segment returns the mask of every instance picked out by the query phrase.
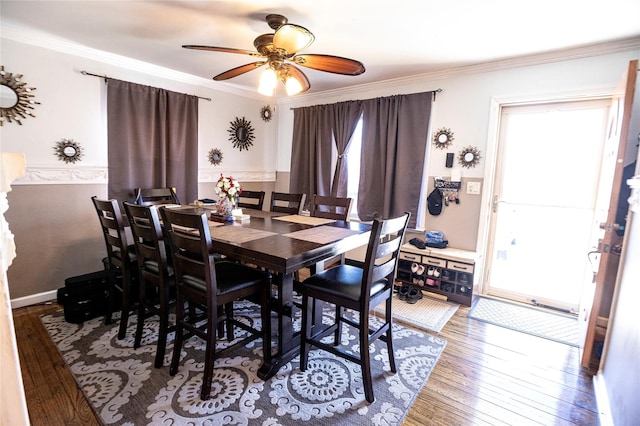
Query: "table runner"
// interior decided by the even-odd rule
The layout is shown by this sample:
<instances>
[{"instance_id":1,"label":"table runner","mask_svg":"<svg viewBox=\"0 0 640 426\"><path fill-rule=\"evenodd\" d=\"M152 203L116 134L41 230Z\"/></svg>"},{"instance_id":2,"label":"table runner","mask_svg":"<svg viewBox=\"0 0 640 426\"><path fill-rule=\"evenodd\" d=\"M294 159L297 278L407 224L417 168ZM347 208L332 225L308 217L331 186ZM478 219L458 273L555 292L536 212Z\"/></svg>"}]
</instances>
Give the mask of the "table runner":
<instances>
[{"instance_id":1,"label":"table runner","mask_svg":"<svg viewBox=\"0 0 640 426\"><path fill-rule=\"evenodd\" d=\"M276 217L273 219L280 220L290 222L303 224L317 226L335 222L335 220L333 219L322 218L306 216L298 215L289 215Z\"/></svg>"},{"instance_id":2,"label":"table runner","mask_svg":"<svg viewBox=\"0 0 640 426\"><path fill-rule=\"evenodd\" d=\"M212 239L225 241L231 243L242 243L277 234L273 232L260 230L246 227L234 226L213 226L210 226L210 230Z\"/></svg>"},{"instance_id":3,"label":"table runner","mask_svg":"<svg viewBox=\"0 0 640 426\"><path fill-rule=\"evenodd\" d=\"M283 234L283 236L322 244L327 244L331 242L337 241L352 235L358 234L360 232L349 229L340 228L329 226L319 226L307 229L289 233L287 234Z\"/></svg>"}]
</instances>

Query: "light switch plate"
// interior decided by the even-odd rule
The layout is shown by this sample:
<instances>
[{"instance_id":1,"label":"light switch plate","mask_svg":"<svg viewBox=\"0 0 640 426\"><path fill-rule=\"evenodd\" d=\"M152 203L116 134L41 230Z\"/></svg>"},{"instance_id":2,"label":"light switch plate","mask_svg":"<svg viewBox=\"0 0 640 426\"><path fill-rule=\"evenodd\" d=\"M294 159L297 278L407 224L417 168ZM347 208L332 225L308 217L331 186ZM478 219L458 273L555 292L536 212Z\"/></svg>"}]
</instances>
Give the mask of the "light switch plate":
<instances>
[{"instance_id":1,"label":"light switch plate","mask_svg":"<svg viewBox=\"0 0 640 426\"><path fill-rule=\"evenodd\" d=\"M467 194L471 194L478 195L480 194L481 184L481 182L477 182L469 181L471 182L467 182Z\"/></svg>"}]
</instances>

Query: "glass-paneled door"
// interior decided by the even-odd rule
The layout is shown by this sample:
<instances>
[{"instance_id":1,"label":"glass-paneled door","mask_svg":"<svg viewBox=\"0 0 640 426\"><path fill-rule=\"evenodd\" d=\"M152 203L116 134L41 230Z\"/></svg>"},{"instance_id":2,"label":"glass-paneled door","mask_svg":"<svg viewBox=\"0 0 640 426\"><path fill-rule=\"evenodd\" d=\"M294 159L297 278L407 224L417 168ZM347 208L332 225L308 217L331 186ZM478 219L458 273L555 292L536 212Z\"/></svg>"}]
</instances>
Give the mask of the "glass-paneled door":
<instances>
[{"instance_id":1,"label":"glass-paneled door","mask_svg":"<svg viewBox=\"0 0 640 426\"><path fill-rule=\"evenodd\" d=\"M594 214L597 196L609 102L604 99L574 102L562 102L530 105L506 106L502 108L495 182L493 190L491 222L484 293L491 295L572 312L578 312L583 285L592 281L593 269L589 262L588 253L597 247L597 233L594 227Z\"/></svg>"}]
</instances>

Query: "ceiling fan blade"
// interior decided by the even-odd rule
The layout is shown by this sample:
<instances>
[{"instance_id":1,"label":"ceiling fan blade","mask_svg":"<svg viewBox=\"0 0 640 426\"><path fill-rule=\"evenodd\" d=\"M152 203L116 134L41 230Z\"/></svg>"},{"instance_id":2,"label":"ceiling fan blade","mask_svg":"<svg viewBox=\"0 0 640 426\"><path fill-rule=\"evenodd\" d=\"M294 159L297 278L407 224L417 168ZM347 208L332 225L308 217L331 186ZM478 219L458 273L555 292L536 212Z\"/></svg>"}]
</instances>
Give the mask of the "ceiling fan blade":
<instances>
[{"instance_id":1,"label":"ceiling fan blade","mask_svg":"<svg viewBox=\"0 0 640 426\"><path fill-rule=\"evenodd\" d=\"M304 73L298 68L290 64L286 65L288 74L296 79L300 84L302 88L301 93L306 91L310 89L310 83L308 79ZM283 81L283 83L287 83Z\"/></svg>"},{"instance_id":2,"label":"ceiling fan blade","mask_svg":"<svg viewBox=\"0 0 640 426\"><path fill-rule=\"evenodd\" d=\"M356 60L331 55L313 54L301 54L291 58L291 61L298 65L317 70L339 74L350 75L358 75L365 72L365 68L363 64Z\"/></svg>"},{"instance_id":3,"label":"ceiling fan blade","mask_svg":"<svg viewBox=\"0 0 640 426\"><path fill-rule=\"evenodd\" d=\"M244 54L253 56L258 57L263 56L258 52L241 49L228 48L222 47L207 46L201 45L183 45L182 47L184 48L198 50L203 50L210 51L227 53Z\"/></svg>"},{"instance_id":4,"label":"ceiling fan blade","mask_svg":"<svg viewBox=\"0 0 640 426\"><path fill-rule=\"evenodd\" d=\"M285 24L280 26L273 36L273 46L277 49L281 49L285 51L288 57L307 47L314 41L315 37L309 30L301 26L292 24Z\"/></svg>"},{"instance_id":5,"label":"ceiling fan blade","mask_svg":"<svg viewBox=\"0 0 640 426\"><path fill-rule=\"evenodd\" d=\"M268 61L259 61L240 66L229 70L215 76L213 79L217 81L226 80L243 74L265 65Z\"/></svg>"}]
</instances>

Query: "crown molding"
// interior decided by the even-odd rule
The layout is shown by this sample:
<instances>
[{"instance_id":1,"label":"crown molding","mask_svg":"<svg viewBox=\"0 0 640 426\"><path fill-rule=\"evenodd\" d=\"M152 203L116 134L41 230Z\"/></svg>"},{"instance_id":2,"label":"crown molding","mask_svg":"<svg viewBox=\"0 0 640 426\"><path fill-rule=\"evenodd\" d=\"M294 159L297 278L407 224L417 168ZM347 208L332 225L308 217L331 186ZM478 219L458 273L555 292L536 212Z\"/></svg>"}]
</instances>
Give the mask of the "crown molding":
<instances>
[{"instance_id":1,"label":"crown molding","mask_svg":"<svg viewBox=\"0 0 640 426\"><path fill-rule=\"evenodd\" d=\"M68 40L56 37L46 33L17 26L7 20L2 27L2 38L59 52L92 60L114 66L170 80L212 89L218 91L249 98L262 99L262 97L254 91L247 90L238 86L219 83L212 80L181 72L142 61L100 50L87 47Z\"/></svg>"},{"instance_id":2,"label":"crown molding","mask_svg":"<svg viewBox=\"0 0 640 426\"><path fill-rule=\"evenodd\" d=\"M37 167L27 167L25 173L14 181L12 185L45 185L50 184L65 185L70 184L74 185L81 184L108 184L108 167L75 167L71 168L57 167L39 166ZM226 175L233 175L239 182L276 182L276 171L252 171L226 170L221 173ZM200 169L198 173L198 183L213 183L217 182L221 172L219 169Z\"/></svg>"},{"instance_id":3,"label":"crown molding","mask_svg":"<svg viewBox=\"0 0 640 426\"><path fill-rule=\"evenodd\" d=\"M270 100L277 105L308 104L322 98L355 94L374 90L378 91L386 89L397 90L397 86L432 80L444 79L462 75L482 73L514 68L539 65L617 53L640 49L640 36L603 43L594 44L524 56L515 57L463 66L444 68L421 74L357 85L314 93L297 95L292 97ZM218 91L262 101L264 97L255 92L228 82L222 83L119 55L86 47L65 39L58 38L46 33L14 25L10 20L4 20L2 28L2 38L3 38L89 59L153 76L208 88Z\"/></svg>"},{"instance_id":4,"label":"crown molding","mask_svg":"<svg viewBox=\"0 0 640 426\"><path fill-rule=\"evenodd\" d=\"M290 98L279 100L278 105L283 106L291 104L311 104L317 99L331 97L344 97L353 94L359 95L364 92L379 92L387 89L397 91L399 86L428 81L442 80L458 76L484 73L516 68L540 65L563 61L574 60L610 54L614 54L636 50L640 50L640 37L634 37L608 42L558 50L531 55L515 57L475 64L436 70L425 73L358 85L332 90L309 94L303 94Z\"/></svg>"}]
</instances>

